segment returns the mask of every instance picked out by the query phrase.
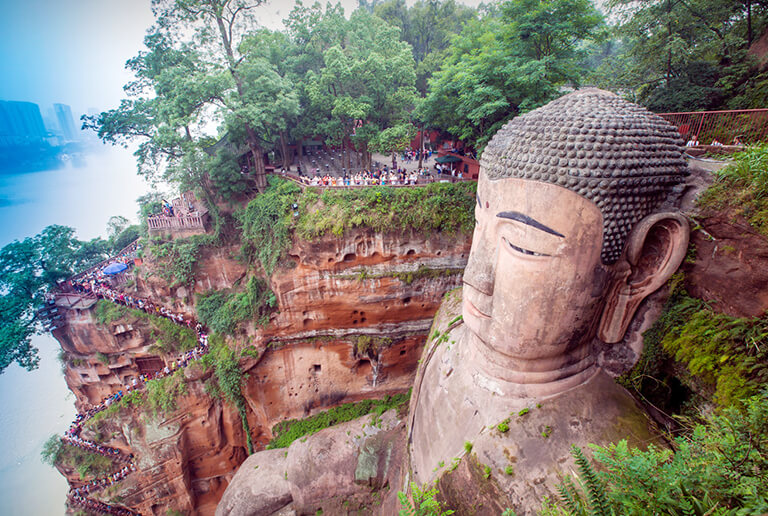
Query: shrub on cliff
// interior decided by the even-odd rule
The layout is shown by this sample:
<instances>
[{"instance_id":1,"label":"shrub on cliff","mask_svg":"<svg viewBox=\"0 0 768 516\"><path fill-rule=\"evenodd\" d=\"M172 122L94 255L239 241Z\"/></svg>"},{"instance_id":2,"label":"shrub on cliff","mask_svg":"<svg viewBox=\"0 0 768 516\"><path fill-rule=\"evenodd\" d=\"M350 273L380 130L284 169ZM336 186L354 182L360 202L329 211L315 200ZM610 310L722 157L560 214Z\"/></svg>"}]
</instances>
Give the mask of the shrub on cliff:
<instances>
[{"instance_id":1,"label":"shrub on cliff","mask_svg":"<svg viewBox=\"0 0 768 516\"><path fill-rule=\"evenodd\" d=\"M214 332L223 335L234 335L241 323L250 320L255 320L257 324L264 324L268 322L268 315L276 306L277 301L275 295L268 287L263 278L251 277L247 284L244 292L211 291L197 296L196 310L199 320Z\"/></svg>"},{"instance_id":2,"label":"shrub on cliff","mask_svg":"<svg viewBox=\"0 0 768 516\"><path fill-rule=\"evenodd\" d=\"M434 183L425 187L397 188L378 186L355 189L317 191L313 189L306 189L300 202L301 212L296 231L301 238L310 239L330 233L340 237L347 230L359 227L369 228L379 232L395 232L406 233L412 231L423 234L442 232L451 233L472 231L474 224L474 210L476 183L472 182L453 183Z\"/></svg>"},{"instance_id":3,"label":"shrub on cliff","mask_svg":"<svg viewBox=\"0 0 768 516\"><path fill-rule=\"evenodd\" d=\"M646 387L653 387L664 380L659 368L666 354L685 366L694 378L714 388L714 400L722 407L727 407L756 394L768 379L768 316L750 319L733 317L716 312L703 301L689 296L684 287L682 274L673 278L670 297L665 306L661 316L644 335L644 350L639 363L621 379L626 386L644 394Z\"/></svg>"},{"instance_id":4,"label":"shrub on cliff","mask_svg":"<svg viewBox=\"0 0 768 516\"><path fill-rule=\"evenodd\" d=\"M187 394L187 388L183 370L178 370L173 374L159 379L151 380L146 383L147 400L151 409L155 415L162 413L168 414L177 408L177 399L181 396Z\"/></svg>"},{"instance_id":5,"label":"shrub on cliff","mask_svg":"<svg viewBox=\"0 0 768 516\"><path fill-rule=\"evenodd\" d=\"M157 272L160 277L169 283L170 287L191 285L194 281L194 269L198 259L201 248L215 245L219 242L214 235L194 235L187 238L174 239L167 242L152 242L149 247L150 252L159 265Z\"/></svg>"},{"instance_id":6,"label":"shrub on cliff","mask_svg":"<svg viewBox=\"0 0 768 516\"><path fill-rule=\"evenodd\" d=\"M673 450L651 446L645 451L630 449L625 441L605 447L593 447L595 459L600 466L597 472L579 449L574 449L580 481L566 480L560 489L563 507L575 515L600 514L765 514L768 510L768 390L744 401L744 410L732 407L708 419L706 424L697 424L688 435L673 440ZM558 509L550 507L542 514L563 514Z\"/></svg>"},{"instance_id":7,"label":"shrub on cliff","mask_svg":"<svg viewBox=\"0 0 768 516\"><path fill-rule=\"evenodd\" d=\"M768 143L757 146L749 147L744 151L733 155L733 162L719 171L716 180L699 198L699 205L705 208L726 209L733 209L735 214L743 216L757 231L768 237Z\"/></svg>"},{"instance_id":8,"label":"shrub on cliff","mask_svg":"<svg viewBox=\"0 0 768 516\"><path fill-rule=\"evenodd\" d=\"M283 421L274 426L272 430L274 437L265 448L270 449L287 447L296 439L313 434L325 428L362 417L368 414L372 414L376 417L393 408L398 408L407 404L410 397L410 393L388 396L380 400L370 399L355 403L347 403L319 413L313 416L298 420L294 419Z\"/></svg>"},{"instance_id":9,"label":"shrub on cliff","mask_svg":"<svg viewBox=\"0 0 768 516\"><path fill-rule=\"evenodd\" d=\"M290 230L293 216L292 204L297 203L302 190L292 182L273 176L269 176L269 186L266 191L250 201L246 208L235 213L235 216L242 226L242 255L251 263L258 262L268 276L272 273L284 251L289 247L291 239Z\"/></svg>"}]
</instances>

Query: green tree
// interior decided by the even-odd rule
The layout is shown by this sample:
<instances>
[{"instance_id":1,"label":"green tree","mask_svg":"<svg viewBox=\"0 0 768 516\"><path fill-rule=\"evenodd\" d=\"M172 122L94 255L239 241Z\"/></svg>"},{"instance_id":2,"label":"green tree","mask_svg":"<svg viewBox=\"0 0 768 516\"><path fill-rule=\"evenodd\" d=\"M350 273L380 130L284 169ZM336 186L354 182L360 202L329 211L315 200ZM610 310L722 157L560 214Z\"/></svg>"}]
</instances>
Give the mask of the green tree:
<instances>
[{"instance_id":1,"label":"green tree","mask_svg":"<svg viewBox=\"0 0 768 516\"><path fill-rule=\"evenodd\" d=\"M605 59L592 78L600 86L619 91L655 110L689 110L712 109L727 105L734 108L751 107L755 95L765 101L765 95L761 83L765 83L766 76L760 77L758 64L748 53L756 29L762 31L766 26L766 2L758 0L646 0L642 2L627 0L613 0L608 3L613 18L619 20L614 30L619 43L618 52Z\"/></svg>"},{"instance_id":2,"label":"green tree","mask_svg":"<svg viewBox=\"0 0 768 516\"><path fill-rule=\"evenodd\" d=\"M86 243L76 239L72 228L54 225L47 227L38 235L8 244L0 250L0 307L4 315L0 324L0 374L13 362L29 370L36 368L39 360L36 349L31 344L31 336L43 332L37 313L37 308L45 303L45 293L76 272L99 262L107 257L108 246L99 238Z\"/></svg>"},{"instance_id":3,"label":"green tree","mask_svg":"<svg viewBox=\"0 0 768 516\"><path fill-rule=\"evenodd\" d=\"M588 0L514 0L500 5L498 10L491 10L480 20L469 20L459 36L452 40L448 56L440 69L431 79L427 96L418 109L417 117L433 127L441 128L479 150L487 141L509 118L539 106L554 98L564 86L577 88L585 72L583 66L586 43L602 38L603 19Z\"/></svg>"}]
</instances>

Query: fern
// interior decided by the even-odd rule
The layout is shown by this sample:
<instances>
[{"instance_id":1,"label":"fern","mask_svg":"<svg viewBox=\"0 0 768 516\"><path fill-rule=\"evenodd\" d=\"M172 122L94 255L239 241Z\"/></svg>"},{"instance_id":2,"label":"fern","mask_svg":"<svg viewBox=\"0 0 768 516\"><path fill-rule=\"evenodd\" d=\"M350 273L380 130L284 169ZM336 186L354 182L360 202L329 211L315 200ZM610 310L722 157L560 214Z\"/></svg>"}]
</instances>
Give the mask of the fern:
<instances>
[{"instance_id":1,"label":"fern","mask_svg":"<svg viewBox=\"0 0 768 516\"><path fill-rule=\"evenodd\" d=\"M586 494L589 504L590 514L602 516L608 516L612 514L606 495L606 487L580 448L572 444L571 452L574 457L580 473L584 480Z\"/></svg>"}]
</instances>

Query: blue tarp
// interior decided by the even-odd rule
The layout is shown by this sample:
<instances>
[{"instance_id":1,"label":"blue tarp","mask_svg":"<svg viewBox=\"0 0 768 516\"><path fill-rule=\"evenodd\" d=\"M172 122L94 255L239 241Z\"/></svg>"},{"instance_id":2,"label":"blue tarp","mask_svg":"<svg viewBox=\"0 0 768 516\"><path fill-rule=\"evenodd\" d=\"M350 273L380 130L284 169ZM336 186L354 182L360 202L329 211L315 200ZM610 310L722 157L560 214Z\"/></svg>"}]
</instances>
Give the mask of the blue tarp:
<instances>
[{"instance_id":1,"label":"blue tarp","mask_svg":"<svg viewBox=\"0 0 768 516\"><path fill-rule=\"evenodd\" d=\"M126 270L129 267L123 263L112 263L101 270L104 274L113 275L117 274Z\"/></svg>"}]
</instances>

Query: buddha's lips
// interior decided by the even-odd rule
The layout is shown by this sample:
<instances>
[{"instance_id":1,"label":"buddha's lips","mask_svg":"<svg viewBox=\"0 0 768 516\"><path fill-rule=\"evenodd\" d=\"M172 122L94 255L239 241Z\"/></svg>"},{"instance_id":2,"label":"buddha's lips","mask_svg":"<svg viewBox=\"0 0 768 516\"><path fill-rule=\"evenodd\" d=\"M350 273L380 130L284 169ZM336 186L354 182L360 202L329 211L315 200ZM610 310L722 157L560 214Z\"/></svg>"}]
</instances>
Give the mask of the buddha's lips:
<instances>
[{"instance_id":1,"label":"buddha's lips","mask_svg":"<svg viewBox=\"0 0 768 516\"><path fill-rule=\"evenodd\" d=\"M472 302L465 298L464 301L467 307L469 312L473 315L479 318L490 319L490 316L480 311Z\"/></svg>"}]
</instances>

